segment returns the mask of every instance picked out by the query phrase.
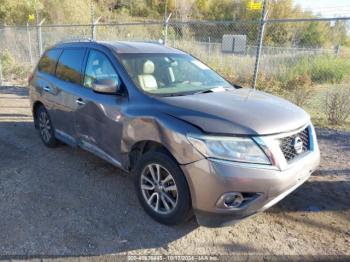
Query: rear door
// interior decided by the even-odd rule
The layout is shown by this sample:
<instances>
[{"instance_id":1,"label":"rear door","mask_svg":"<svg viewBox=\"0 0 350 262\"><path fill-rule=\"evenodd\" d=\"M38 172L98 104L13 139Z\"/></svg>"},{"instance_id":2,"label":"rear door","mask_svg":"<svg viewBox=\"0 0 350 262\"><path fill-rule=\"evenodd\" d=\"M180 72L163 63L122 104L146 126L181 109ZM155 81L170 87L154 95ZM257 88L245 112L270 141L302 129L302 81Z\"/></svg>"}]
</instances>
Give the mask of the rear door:
<instances>
[{"instance_id":1,"label":"rear door","mask_svg":"<svg viewBox=\"0 0 350 262\"><path fill-rule=\"evenodd\" d=\"M35 100L40 100L45 106L48 111L52 121L55 122L55 117L54 104L55 96L52 92L55 86L55 73L56 67L59 57L62 53L62 49L53 49L45 52L38 63L37 70L34 81L33 80L35 90L34 94L36 95Z\"/></svg>"},{"instance_id":2,"label":"rear door","mask_svg":"<svg viewBox=\"0 0 350 262\"><path fill-rule=\"evenodd\" d=\"M76 144L75 116L75 112L78 107L79 102L77 99L82 88L83 73L82 75L83 66L86 50L85 48L68 48L63 50L58 62L56 70L56 75L55 84L50 92L53 96L54 104L53 109L55 117L54 122L55 133L57 137L67 143L74 145Z\"/></svg>"}]
</instances>

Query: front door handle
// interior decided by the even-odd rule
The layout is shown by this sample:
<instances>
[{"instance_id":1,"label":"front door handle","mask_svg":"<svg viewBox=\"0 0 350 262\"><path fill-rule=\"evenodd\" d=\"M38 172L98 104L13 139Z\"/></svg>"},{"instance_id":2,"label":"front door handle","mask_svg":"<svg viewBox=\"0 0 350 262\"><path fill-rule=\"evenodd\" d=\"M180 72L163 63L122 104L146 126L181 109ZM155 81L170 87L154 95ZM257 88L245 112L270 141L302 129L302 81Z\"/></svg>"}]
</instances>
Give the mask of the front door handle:
<instances>
[{"instance_id":1,"label":"front door handle","mask_svg":"<svg viewBox=\"0 0 350 262\"><path fill-rule=\"evenodd\" d=\"M79 105L85 105L85 103L82 98L78 98L77 100L76 98L76 103Z\"/></svg>"},{"instance_id":2,"label":"front door handle","mask_svg":"<svg viewBox=\"0 0 350 262\"><path fill-rule=\"evenodd\" d=\"M47 86L46 86L42 89L46 92L50 92L51 90L51 88Z\"/></svg>"}]
</instances>

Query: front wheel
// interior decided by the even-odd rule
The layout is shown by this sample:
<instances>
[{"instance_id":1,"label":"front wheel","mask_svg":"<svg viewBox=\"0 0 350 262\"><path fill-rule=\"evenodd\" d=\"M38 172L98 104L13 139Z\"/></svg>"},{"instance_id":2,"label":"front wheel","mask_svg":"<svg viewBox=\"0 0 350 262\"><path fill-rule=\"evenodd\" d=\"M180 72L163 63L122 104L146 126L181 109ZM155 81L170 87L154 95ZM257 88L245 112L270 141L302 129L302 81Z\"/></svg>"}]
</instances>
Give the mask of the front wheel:
<instances>
[{"instance_id":1,"label":"front wheel","mask_svg":"<svg viewBox=\"0 0 350 262\"><path fill-rule=\"evenodd\" d=\"M179 224L189 219L191 214L191 205L190 194L186 180L180 168L177 163L173 158L162 152L150 151L143 155L139 161L135 169L136 174L135 179L135 186L139 200L147 213L154 219L162 224L171 225Z\"/></svg>"}]
</instances>

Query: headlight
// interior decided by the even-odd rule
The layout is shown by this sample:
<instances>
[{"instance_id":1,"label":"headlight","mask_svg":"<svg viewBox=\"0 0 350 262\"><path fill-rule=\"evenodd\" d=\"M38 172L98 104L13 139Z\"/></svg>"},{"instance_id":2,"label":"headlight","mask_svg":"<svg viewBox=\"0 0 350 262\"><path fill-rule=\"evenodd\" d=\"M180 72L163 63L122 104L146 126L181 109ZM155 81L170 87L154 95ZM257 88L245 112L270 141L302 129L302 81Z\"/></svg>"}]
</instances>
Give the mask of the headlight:
<instances>
[{"instance_id":1,"label":"headlight","mask_svg":"<svg viewBox=\"0 0 350 262\"><path fill-rule=\"evenodd\" d=\"M261 148L250 138L244 137L229 137L207 136L198 136L187 135L188 139L193 146L201 153L206 157L219 159L232 161L245 162L260 164L272 164L268 158Z\"/></svg>"}]
</instances>

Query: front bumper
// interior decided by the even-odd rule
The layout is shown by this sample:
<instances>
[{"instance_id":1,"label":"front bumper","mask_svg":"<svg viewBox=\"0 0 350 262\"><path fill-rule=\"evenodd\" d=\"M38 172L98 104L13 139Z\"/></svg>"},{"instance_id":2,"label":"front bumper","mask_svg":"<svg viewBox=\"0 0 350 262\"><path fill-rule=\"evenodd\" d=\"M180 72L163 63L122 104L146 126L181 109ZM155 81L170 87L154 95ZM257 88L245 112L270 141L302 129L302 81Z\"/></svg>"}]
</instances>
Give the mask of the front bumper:
<instances>
[{"instance_id":1,"label":"front bumper","mask_svg":"<svg viewBox=\"0 0 350 262\"><path fill-rule=\"evenodd\" d=\"M254 214L258 212L263 211L275 204L293 191L308 179L318 166L320 161L320 154L317 145L314 148L294 163L287 166L282 169L274 166L256 165L209 159L204 159L187 165L183 165L182 169L187 179L190 188L192 200L192 204L198 223L204 226L212 227L223 226L234 223ZM217 204L219 200L224 194L230 192L250 193L255 193L256 197L236 208L231 209L220 206Z\"/></svg>"}]
</instances>

